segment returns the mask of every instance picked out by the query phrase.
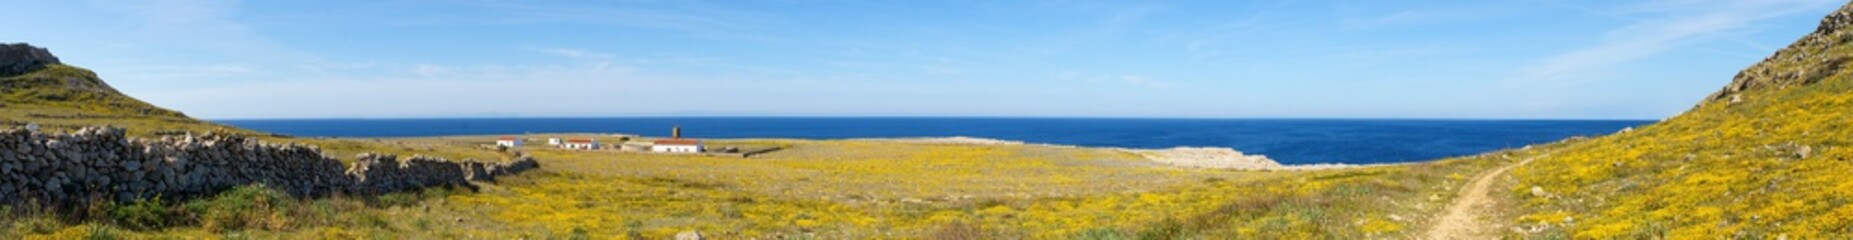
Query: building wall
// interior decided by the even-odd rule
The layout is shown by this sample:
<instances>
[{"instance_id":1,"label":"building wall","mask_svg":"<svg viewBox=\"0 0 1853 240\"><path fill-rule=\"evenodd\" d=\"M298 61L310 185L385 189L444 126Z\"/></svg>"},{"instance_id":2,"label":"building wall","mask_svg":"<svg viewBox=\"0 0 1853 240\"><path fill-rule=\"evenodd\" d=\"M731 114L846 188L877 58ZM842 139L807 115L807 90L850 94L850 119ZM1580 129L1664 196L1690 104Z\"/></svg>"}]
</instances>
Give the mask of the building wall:
<instances>
[{"instance_id":1,"label":"building wall","mask_svg":"<svg viewBox=\"0 0 1853 240\"><path fill-rule=\"evenodd\" d=\"M575 149L590 150L597 149L597 145L594 141L594 143L566 143L560 146L566 149Z\"/></svg>"},{"instance_id":2,"label":"building wall","mask_svg":"<svg viewBox=\"0 0 1853 240\"><path fill-rule=\"evenodd\" d=\"M701 152L702 147L698 145L657 145L652 147L652 151L659 152L685 152L690 153Z\"/></svg>"}]
</instances>

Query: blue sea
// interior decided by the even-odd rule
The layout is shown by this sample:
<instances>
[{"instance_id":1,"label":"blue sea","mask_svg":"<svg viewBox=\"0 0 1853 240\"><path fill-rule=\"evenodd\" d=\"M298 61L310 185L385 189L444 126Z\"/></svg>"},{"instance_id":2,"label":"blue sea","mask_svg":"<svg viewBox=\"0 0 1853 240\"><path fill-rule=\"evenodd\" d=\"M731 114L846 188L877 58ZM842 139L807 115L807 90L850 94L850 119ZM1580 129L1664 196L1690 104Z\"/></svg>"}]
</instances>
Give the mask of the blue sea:
<instances>
[{"instance_id":1,"label":"blue sea","mask_svg":"<svg viewBox=\"0 0 1853 240\"><path fill-rule=\"evenodd\" d=\"M536 133L624 133L657 136L669 135L671 126L682 125L685 136L701 138L785 138L822 139L964 136L1069 145L1138 148L1166 148L1182 146L1227 147L1251 154L1263 154L1284 164L1319 163L1347 163L1358 164L1421 161L1554 141L1574 136L1594 136L1653 122L1640 120L1346 120L1324 119L1080 119L1058 118L768 118L746 117L667 117L659 118L521 118L499 119L321 119L299 120L221 120L215 122L286 135L317 137L408 137L454 135L490 135Z\"/></svg>"}]
</instances>

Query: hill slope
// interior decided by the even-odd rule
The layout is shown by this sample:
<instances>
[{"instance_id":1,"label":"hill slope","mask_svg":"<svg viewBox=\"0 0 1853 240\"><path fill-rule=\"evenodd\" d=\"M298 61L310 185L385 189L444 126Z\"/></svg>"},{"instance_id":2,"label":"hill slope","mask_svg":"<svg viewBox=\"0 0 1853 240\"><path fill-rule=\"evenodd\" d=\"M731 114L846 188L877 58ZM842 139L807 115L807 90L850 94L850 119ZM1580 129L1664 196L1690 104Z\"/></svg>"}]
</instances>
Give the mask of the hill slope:
<instances>
[{"instance_id":1,"label":"hill slope","mask_svg":"<svg viewBox=\"0 0 1853 240\"><path fill-rule=\"evenodd\" d=\"M159 107L123 94L109 85L90 70L63 64L47 50L22 43L12 44L0 44L0 108L0 127L9 127L34 123L56 130L71 130L87 125L111 124L141 130L154 130L177 132L217 129L232 130L227 127L193 119L179 112ZM139 131L144 135L151 131Z\"/></svg>"},{"instance_id":2,"label":"hill slope","mask_svg":"<svg viewBox=\"0 0 1853 240\"><path fill-rule=\"evenodd\" d=\"M1853 235L1853 173L1853 148L1853 75L1845 67L1853 51L1846 43L1853 39L1853 5L1845 6L1826 17L1816 31L1738 74L1731 83L1684 114L1650 126L1590 140L1563 144L1563 151L1514 170L1518 183L1510 188L1510 196L1520 202L1522 210L1515 221L1517 233L1538 237L1561 236L1580 238L1642 238L1669 237L1677 239L1724 236L1750 238L1797 237L1807 239Z\"/></svg>"},{"instance_id":3,"label":"hill slope","mask_svg":"<svg viewBox=\"0 0 1853 240\"><path fill-rule=\"evenodd\" d=\"M424 154L454 159L510 159L507 155L499 152L470 147L414 145L406 143L313 138L299 138L265 133L194 119L180 112L157 106L124 94L112 87L95 73L87 69L63 64L47 50L21 43L17 44L0 44L0 129L16 127L33 124L51 132L71 131L89 126L109 125L124 128L127 135L137 137L153 137L194 133L217 132L254 136L261 140L273 142L310 144L321 147L327 154L344 158L367 152L377 152L404 155Z\"/></svg>"}]
</instances>

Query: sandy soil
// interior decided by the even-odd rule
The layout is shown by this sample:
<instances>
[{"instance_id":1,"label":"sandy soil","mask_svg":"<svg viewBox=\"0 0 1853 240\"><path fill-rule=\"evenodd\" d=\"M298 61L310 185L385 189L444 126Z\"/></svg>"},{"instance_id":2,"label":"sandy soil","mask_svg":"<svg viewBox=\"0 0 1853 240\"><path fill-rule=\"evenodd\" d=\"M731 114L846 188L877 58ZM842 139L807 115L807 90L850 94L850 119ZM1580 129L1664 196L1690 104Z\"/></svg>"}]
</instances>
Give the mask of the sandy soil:
<instances>
[{"instance_id":1,"label":"sandy soil","mask_svg":"<svg viewBox=\"0 0 1853 240\"><path fill-rule=\"evenodd\" d=\"M1498 209L1493 209L1495 198L1491 196L1492 186L1496 179L1505 175L1512 168L1526 164L1535 159L1549 156L1546 154L1541 156L1534 156L1513 164L1497 168L1477 176L1462 189L1459 195L1447 208L1444 215L1435 221L1434 225L1426 235L1426 239L1490 239L1498 237L1497 226L1490 217L1495 216Z\"/></svg>"}]
</instances>

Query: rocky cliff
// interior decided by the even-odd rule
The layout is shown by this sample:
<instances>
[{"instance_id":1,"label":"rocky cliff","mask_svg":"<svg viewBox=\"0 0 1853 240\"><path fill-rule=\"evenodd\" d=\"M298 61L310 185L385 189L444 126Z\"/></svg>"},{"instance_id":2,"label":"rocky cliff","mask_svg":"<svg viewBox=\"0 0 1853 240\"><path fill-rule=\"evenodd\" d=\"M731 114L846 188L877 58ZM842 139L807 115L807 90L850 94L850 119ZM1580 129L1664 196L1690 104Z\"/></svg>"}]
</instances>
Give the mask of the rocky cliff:
<instances>
[{"instance_id":1,"label":"rocky cliff","mask_svg":"<svg viewBox=\"0 0 1853 240\"><path fill-rule=\"evenodd\" d=\"M1717 238L1810 239L1846 239L1853 236L1853 203L1853 168L1853 69L1847 68L1853 45L1853 3L1827 15L1816 30L1737 74L1731 83L1690 110L1665 121L1606 136L1541 146L1551 150L1531 157L1535 159L1510 171L1516 183L1508 188L1516 210L1511 228L1518 238L1611 239L1692 239Z\"/></svg>"},{"instance_id":2,"label":"rocky cliff","mask_svg":"<svg viewBox=\"0 0 1853 240\"><path fill-rule=\"evenodd\" d=\"M39 204L50 207L79 207L98 201L131 201L156 197L182 199L210 196L239 185L260 184L306 198L334 194L365 195L441 186L472 186L475 181L492 181L495 177L538 167L538 163L524 155L507 162L484 162L466 159L455 161L438 157L416 156L405 158L384 154L359 154L351 167L313 146L289 143L267 142L235 134L213 133L194 135L201 129L252 134L262 134L189 118L180 113L155 106L118 92L89 70L64 64L46 49L24 44L0 44L0 108L0 149L0 205ZM95 125L131 126L156 138L133 138L123 129ZM383 148L362 143L355 152L376 151ZM26 125L45 126L46 131L21 128Z\"/></svg>"},{"instance_id":3,"label":"rocky cliff","mask_svg":"<svg viewBox=\"0 0 1853 240\"><path fill-rule=\"evenodd\" d=\"M9 76L22 74L40 69L47 65L57 64L61 64L58 58L50 53L47 49L36 47L23 43L13 43L9 44L0 44L0 76Z\"/></svg>"},{"instance_id":4,"label":"rocky cliff","mask_svg":"<svg viewBox=\"0 0 1853 240\"><path fill-rule=\"evenodd\" d=\"M1770 56L1738 73L1729 84L1700 102L1701 106L1715 101L1740 102L1747 98L1742 93L1755 89L1770 88L1782 88L1815 83L1847 67L1850 55L1831 48L1853 41L1853 30L1847 29L1853 26L1853 5L1846 5L1823 18L1816 30Z\"/></svg>"},{"instance_id":5,"label":"rocky cliff","mask_svg":"<svg viewBox=\"0 0 1853 240\"><path fill-rule=\"evenodd\" d=\"M136 118L166 118L177 121L191 121L184 114L150 104L128 96L113 88L90 70L62 64L58 58L45 49L22 43L0 44L0 106L10 107L27 105L65 109L91 116L127 117ZM42 112L37 114L57 115L61 113Z\"/></svg>"}]
</instances>

